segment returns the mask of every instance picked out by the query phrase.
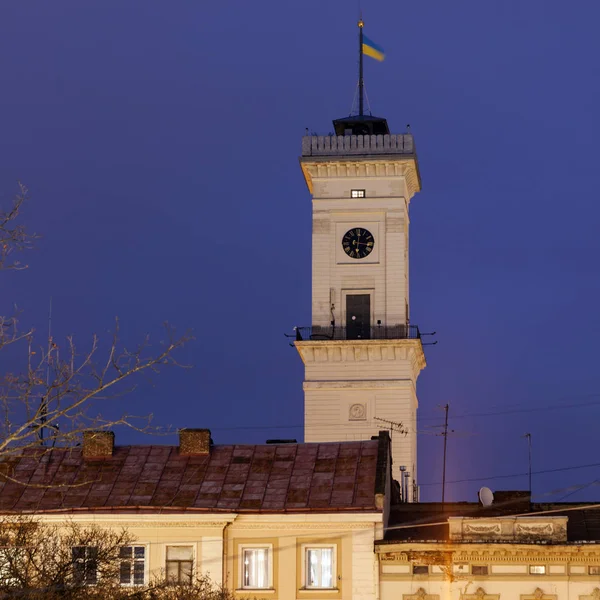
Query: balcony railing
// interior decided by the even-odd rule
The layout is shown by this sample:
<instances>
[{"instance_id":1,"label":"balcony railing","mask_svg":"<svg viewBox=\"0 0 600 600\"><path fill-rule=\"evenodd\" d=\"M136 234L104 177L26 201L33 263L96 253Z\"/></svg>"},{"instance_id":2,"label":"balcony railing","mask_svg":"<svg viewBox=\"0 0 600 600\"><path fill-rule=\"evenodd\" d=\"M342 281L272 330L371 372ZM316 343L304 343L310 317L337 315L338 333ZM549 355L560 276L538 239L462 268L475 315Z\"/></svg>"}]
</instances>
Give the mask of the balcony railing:
<instances>
[{"instance_id":1,"label":"balcony railing","mask_svg":"<svg viewBox=\"0 0 600 600\"><path fill-rule=\"evenodd\" d=\"M421 334L417 325L407 325L399 324L401 325L385 326L381 325L371 326L359 326L347 327L331 326L325 327L321 326L301 327L296 327L296 341L344 340L384 340L407 339L421 339Z\"/></svg>"}]
</instances>

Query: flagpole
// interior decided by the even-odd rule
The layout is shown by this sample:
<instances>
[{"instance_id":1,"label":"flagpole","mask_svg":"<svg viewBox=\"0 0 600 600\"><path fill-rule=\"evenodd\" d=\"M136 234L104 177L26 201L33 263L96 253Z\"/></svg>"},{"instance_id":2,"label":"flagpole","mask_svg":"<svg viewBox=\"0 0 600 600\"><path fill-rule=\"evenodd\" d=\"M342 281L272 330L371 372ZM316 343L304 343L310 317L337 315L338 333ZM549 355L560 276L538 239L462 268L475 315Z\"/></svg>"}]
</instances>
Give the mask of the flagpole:
<instances>
[{"instance_id":1,"label":"flagpole","mask_svg":"<svg viewBox=\"0 0 600 600\"><path fill-rule=\"evenodd\" d=\"M364 86L363 75L363 29L364 23L361 17L358 23L359 31L359 116L363 116L363 90Z\"/></svg>"}]
</instances>

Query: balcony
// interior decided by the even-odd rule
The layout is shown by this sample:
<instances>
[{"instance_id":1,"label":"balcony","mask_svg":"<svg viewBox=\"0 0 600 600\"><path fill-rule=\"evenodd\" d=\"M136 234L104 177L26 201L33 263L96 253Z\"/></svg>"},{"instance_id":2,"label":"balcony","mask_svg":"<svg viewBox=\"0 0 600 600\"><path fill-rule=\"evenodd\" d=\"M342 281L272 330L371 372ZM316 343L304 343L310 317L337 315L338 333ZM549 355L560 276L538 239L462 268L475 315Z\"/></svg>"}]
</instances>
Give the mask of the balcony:
<instances>
[{"instance_id":1,"label":"balcony","mask_svg":"<svg viewBox=\"0 0 600 600\"><path fill-rule=\"evenodd\" d=\"M421 339L421 334L417 325L401 325L385 326L381 325L371 326L354 326L352 327L328 326L296 327L296 341L315 341L338 340L388 340Z\"/></svg>"}]
</instances>

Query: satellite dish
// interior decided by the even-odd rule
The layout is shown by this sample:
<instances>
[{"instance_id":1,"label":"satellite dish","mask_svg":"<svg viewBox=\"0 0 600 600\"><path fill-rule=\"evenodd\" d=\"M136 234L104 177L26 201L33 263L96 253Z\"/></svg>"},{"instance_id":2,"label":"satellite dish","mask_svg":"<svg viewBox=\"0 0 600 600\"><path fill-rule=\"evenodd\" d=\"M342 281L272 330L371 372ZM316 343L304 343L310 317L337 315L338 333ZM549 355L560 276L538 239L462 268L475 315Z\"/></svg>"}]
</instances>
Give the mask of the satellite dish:
<instances>
[{"instance_id":1,"label":"satellite dish","mask_svg":"<svg viewBox=\"0 0 600 600\"><path fill-rule=\"evenodd\" d=\"M486 487L482 487L479 491L478 495L480 501L483 506L489 506L493 503L494 499L494 495L490 488Z\"/></svg>"}]
</instances>

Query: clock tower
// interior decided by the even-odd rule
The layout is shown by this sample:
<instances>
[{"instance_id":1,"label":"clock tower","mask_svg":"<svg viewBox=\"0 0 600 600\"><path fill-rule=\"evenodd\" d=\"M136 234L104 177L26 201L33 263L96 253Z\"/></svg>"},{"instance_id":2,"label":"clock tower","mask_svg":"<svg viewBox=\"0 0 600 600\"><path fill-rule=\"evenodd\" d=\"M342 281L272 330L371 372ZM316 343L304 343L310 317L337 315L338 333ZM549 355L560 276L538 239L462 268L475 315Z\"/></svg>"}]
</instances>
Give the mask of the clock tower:
<instances>
[{"instance_id":1,"label":"clock tower","mask_svg":"<svg viewBox=\"0 0 600 600\"><path fill-rule=\"evenodd\" d=\"M386 119L360 114L333 121L335 134L325 136L307 135L302 140L301 168L312 199L312 326L297 328L295 345L305 366L304 390L305 400L305 442L365 440L385 429L391 429L394 478L401 480L405 502L417 498L417 446L416 413L418 405L416 387L418 375L426 365L419 329L409 321L409 203L420 188L420 178L413 136L409 133L391 135Z\"/></svg>"}]
</instances>

